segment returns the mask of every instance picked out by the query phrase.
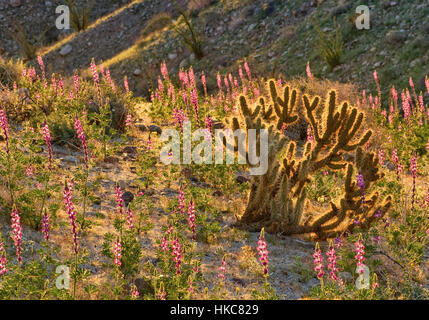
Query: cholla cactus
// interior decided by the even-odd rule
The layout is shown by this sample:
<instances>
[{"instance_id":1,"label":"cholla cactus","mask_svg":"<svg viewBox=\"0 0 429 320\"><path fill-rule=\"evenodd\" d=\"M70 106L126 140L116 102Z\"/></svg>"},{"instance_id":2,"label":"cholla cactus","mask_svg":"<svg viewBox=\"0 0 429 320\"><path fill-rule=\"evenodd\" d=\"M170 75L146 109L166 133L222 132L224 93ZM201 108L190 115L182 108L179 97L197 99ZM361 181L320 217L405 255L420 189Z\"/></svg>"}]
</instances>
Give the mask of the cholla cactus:
<instances>
[{"instance_id":1,"label":"cholla cactus","mask_svg":"<svg viewBox=\"0 0 429 320\"><path fill-rule=\"evenodd\" d=\"M391 206L391 196L388 196L381 202L377 193L367 194L373 183L383 177L378 168L378 160L374 153L364 152L361 147L367 143L372 135L371 130L362 133L360 129L365 117L364 113L344 102L338 107L337 102L337 91L329 90L325 106L321 108L321 119L316 119L315 111L319 109L321 98L303 95L302 100L305 119L309 125L313 139L304 144L302 155L296 155L297 143L289 140L282 132L282 128L292 126L300 120L296 113L298 90L285 86L279 96L275 80L269 80L267 88L270 94L269 106L262 97L254 107L250 107L245 96L240 96L240 114L225 120L235 130L241 128L247 133L249 129L267 129L269 138L268 155L268 172L261 176L253 176L247 207L240 221L246 226L259 229L263 227L269 232L281 232L285 234L300 234L311 233L319 238L333 237L346 231L351 231L355 226L366 227L373 221L378 210L384 215ZM331 202L329 210L316 216L305 211L306 196L305 187L310 181L313 174L326 169L333 171L345 170L346 176L343 197L337 202ZM361 191L353 179L357 173L361 173L366 185L365 211L363 209ZM343 154L355 151L354 164L343 160ZM260 151L259 138L257 134L257 151ZM248 149L243 157L248 158ZM227 145L227 148L238 147Z\"/></svg>"}]
</instances>

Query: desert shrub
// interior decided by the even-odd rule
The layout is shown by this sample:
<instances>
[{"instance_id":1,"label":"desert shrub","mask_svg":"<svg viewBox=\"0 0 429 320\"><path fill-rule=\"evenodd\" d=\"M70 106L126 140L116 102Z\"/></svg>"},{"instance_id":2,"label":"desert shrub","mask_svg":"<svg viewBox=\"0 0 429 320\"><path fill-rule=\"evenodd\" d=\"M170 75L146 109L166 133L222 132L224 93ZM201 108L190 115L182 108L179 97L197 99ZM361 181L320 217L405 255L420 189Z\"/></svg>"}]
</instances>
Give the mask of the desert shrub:
<instances>
[{"instance_id":1,"label":"desert shrub","mask_svg":"<svg viewBox=\"0 0 429 320\"><path fill-rule=\"evenodd\" d=\"M141 35L144 38L151 34L164 28L170 25L171 25L172 21L171 16L167 13L160 13L151 18L142 31Z\"/></svg>"},{"instance_id":2,"label":"desert shrub","mask_svg":"<svg viewBox=\"0 0 429 320\"><path fill-rule=\"evenodd\" d=\"M204 37L203 31L201 27L196 23L195 23L184 9L177 5L177 7L186 27L182 28L175 26L175 30L180 37L183 45L193 52L197 60L201 59L204 55L203 47Z\"/></svg>"},{"instance_id":3,"label":"desert shrub","mask_svg":"<svg viewBox=\"0 0 429 320\"><path fill-rule=\"evenodd\" d=\"M37 40L31 40L27 34L23 26L19 22L13 21L14 31L10 33L11 35L18 44L21 49L22 54L24 58L24 61L28 61L34 59L37 53L38 47L44 35L43 32Z\"/></svg>"},{"instance_id":4,"label":"desert shrub","mask_svg":"<svg viewBox=\"0 0 429 320\"><path fill-rule=\"evenodd\" d=\"M7 59L0 56L0 85L2 85L11 88L14 82L18 82L17 81L21 74L24 67L23 61L19 60Z\"/></svg>"},{"instance_id":5,"label":"desert shrub","mask_svg":"<svg viewBox=\"0 0 429 320\"><path fill-rule=\"evenodd\" d=\"M74 0L65 0L66 5L70 8L70 21L73 29L78 32L86 30L89 25L90 15L93 8L95 4L95 0L93 0L89 3L83 4L79 7Z\"/></svg>"},{"instance_id":6,"label":"desert shrub","mask_svg":"<svg viewBox=\"0 0 429 320\"><path fill-rule=\"evenodd\" d=\"M314 28L317 33L319 38L318 38L316 46L323 60L327 63L331 70L338 65L341 64L341 60L343 53L343 43L341 34L341 30L339 26L335 27L335 35L330 34L322 31L319 25L314 24ZM333 24L335 25L335 19Z\"/></svg>"}]
</instances>

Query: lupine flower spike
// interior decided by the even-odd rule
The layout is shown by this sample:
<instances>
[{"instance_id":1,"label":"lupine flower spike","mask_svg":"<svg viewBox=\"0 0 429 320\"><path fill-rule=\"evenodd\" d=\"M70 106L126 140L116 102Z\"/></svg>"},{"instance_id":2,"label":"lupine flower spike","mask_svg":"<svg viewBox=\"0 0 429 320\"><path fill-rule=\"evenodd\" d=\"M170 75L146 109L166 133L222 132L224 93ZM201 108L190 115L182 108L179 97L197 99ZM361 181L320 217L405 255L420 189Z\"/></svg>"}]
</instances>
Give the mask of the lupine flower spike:
<instances>
[{"instance_id":1,"label":"lupine flower spike","mask_svg":"<svg viewBox=\"0 0 429 320\"><path fill-rule=\"evenodd\" d=\"M262 228L260 234L259 239L257 243L257 250L259 258L259 260L263 266L263 270L264 276L268 276L268 256L269 252L267 249L267 244L265 240L264 233L264 228Z\"/></svg>"},{"instance_id":2,"label":"lupine flower spike","mask_svg":"<svg viewBox=\"0 0 429 320\"><path fill-rule=\"evenodd\" d=\"M327 259L329 263L327 267L330 272L330 278L335 281L339 279L338 278L337 274L338 270L336 266L336 262L337 258L335 248L332 241L330 241L329 248L326 254L328 257Z\"/></svg>"},{"instance_id":3,"label":"lupine flower spike","mask_svg":"<svg viewBox=\"0 0 429 320\"><path fill-rule=\"evenodd\" d=\"M356 252L355 258L357 262L356 263L360 274L361 272L361 275L364 271L363 267L365 266L363 262L365 261L365 256L364 258L365 252L365 247L361 235L359 235L359 239L355 242L355 254Z\"/></svg>"},{"instance_id":4,"label":"lupine flower spike","mask_svg":"<svg viewBox=\"0 0 429 320\"><path fill-rule=\"evenodd\" d=\"M14 244L16 248L16 254L18 263L21 263L22 259L21 255L22 249L22 245L21 247L22 241L22 228L20 220L20 217L16 208L14 208L11 213L11 219L12 237Z\"/></svg>"},{"instance_id":5,"label":"lupine flower spike","mask_svg":"<svg viewBox=\"0 0 429 320\"><path fill-rule=\"evenodd\" d=\"M324 268L323 262L323 258L320 247L318 242L317 241L315 248L315 250L313 254L314 262L314 270L317 274L317 278L322 281L324 273L323 267Z\"/></svg>"},{"instance_id":6,"label":"lupine flower spike","mask_svg":"<svg viewBox=\"0 0 429 320\"><path fill-rule=\"evenodd\" d=\"M7 259L6 254L4 247L4 243L3 243L0 238L0 276L4 275L8 270L6 267L7 263Z\"/></svg>"}]
</instances>

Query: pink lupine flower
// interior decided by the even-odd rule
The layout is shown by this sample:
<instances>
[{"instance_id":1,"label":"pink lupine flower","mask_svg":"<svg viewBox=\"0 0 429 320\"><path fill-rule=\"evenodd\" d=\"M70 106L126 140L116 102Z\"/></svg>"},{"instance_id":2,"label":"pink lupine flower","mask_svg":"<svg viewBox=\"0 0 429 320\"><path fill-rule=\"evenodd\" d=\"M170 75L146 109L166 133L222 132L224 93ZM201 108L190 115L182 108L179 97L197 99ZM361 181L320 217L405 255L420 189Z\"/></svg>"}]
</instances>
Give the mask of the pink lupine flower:
<instances>
[{"instance_id":1,"label":"pink lupine flower","mask_svg":"<svg viewBox=\"0 0 429 320\"><path fill-rule=\"evenodd\" d=\"M36 72L34 68L30 68L28 71L28 76L31 81L33 81L36 77Z\"/></svg>"},{"instance_id":2,"label":"pink lupine flower","mask_svg":"<svg viewBox=\"0 0 429 320\"><path fill-rule=\"evenodd\" d=\"M404 113L404 117L407 121L408 122L410 117L411 111L409 100L410 99L407 99L403 91L401 95L402 101L402 108Z\"/></svg>"},{"instance_id":3,"label":"pink lupine flower","mask_svg":"<svg viewBox=\"0 0 429 320\"><path fill-rule=\"evenodd\" d=\"M161 92L161 95L164 91L164 85L160 77L158 77L158 90L160 94Z\"/></svg>"},{"instance_id":4,"label":"pink lupine flower","mask_svg":"<svg viewBox=\"0 0 429 320\"><path fill-rule=\"evenodd\" d=\"M323 262L323 258L319 245L318 241L316 244L315 251L313 254L314 262L314 271L317 272L317 277L320 281L323 277L324 273L323 267L324 268Z\"/></svg>"},{"instance_id":5,"label":"pink lupine flower","mask_svg":"<svg viewBox=\"0 0 429 320\"><path fill-rule=\"evenodd\" d=\"M253 90L253 94L254 92L255 97L259 97L260 95L260 90L258 88L254 87Z\"/></svg>"},{"instance_id":6,"label":"pink lupine flower","mask_svg":"<svg viewBox=\"0 0 429 320\"><path fill-rule=\"evenodd\" d=\"M73 78L74 87L75 89L75 93L78 94L79 92L79 88L80 86L79 81L79 77L76 73Z\"/></svg>"},{"instance_id":7,"label":"pink lupine flower","mask_svg":"<svg viewBox=\"0 0 429 320\"><path fill-rule=\"evenodd\" d=\"M355 258L357 261L357 263L356 264L359 269L359 273L361 273L362 274L364 272L363 267L365 266L363 262L365 261L365 256L364 258L365 252L365 247L362 239L361 236L360 236L358 240L355 243L355 254L356 252Z\"/></svg>"},{"instance_id":8,"label":"pink lupine flower","mask_svg":"<svg viewBox=\"0 0 429 320\"><path fill-rule=\"evenodd\" d=\"M132 120L132 116L129 114L127 114L125 121L125 126L128 127L132 126L133 122Z\"/></svg>"},{"instance_id":9,"label":"pink lupine flower","mask_svg":"<svg viewBox=\"0 0 429 320\"><path fill-rule=\"evenodd\" d=\"M115 241L113 250L114 254L114 264L119 267L122 265L121 259L122 257L122 247L121 242L119 240Z\"/></svg>"},{"instance_id":10,"label":"pink lupine flower","mask_svg":"<svg viewBox=\"0 0 429 320\"><path fill-rule=\"evenodd\" d=\"M201 81L203 85L205 96L207 96L207 82L206 77L204 72L202 72L201 79Z\"/></svg>"},{"instance_id":11,"label":"pink lupine flower","mask_svg":"<svg viewBox=\"0 0 429 320\"><path fill-rule=\"evenodd\" d=\"M419 111L423 114L425 112L425 108L423 96L421 93L418 98L419 104Z\"/></svg>"},{"instance_id":12,"label":"pink lupine flower","mask_svg":"<svg viewBox=\"0 0 429 320\"><path fill-rule=\"evenodd\" d=\"M337 273L338 271L338 267L337 269L336 264L337 258L335 248L331 240L329 247L329 248L326 254L328 257L327 259L329 263L327 267L330 272L330 278L335 281L338 279Z\"/></svg>"},{"instance_id":13,"label":"pink lupine flower","mask_svg":"<svg viewBox=\"0 0 429 320\"><path fill-rule=\"evenodd\" d=\"M384 165L384 152L381 148L378 152L378 158L380 165Z\"/></svg>"},{"instance_id":14,"label":"pink lupine flower","mask_svg":"<svg viewBox=\"0 0 429 320\"><path fill-rule=\"evenodd\" d=\"M196 88L193 88L191 92L191 98L190 96L191 101L194 106L194 110L198 125L199 127L199 121L200 123L199 116L199 109L198 96Z\"/></svg>"},{"instance_id":15,"label":"pink lupine flower","mask_svg":"<svg viewBox=\"0 0 429 320\"><path fill-rule=\"evenodd\" d=\"M122 189L120 185L117 185L115 189L115 196L118 209L120 216L122 216L124 212L124 206L123 193Z\"/></svg>"},{"instance_id":16,"label":"pink lupine flower","mask_svg":"<svg viewBox=\"0 0 429 320\"><path fill-rule=\"evenodd\" d=\"M136 299L138 298L140 294L138 290L135 288L131 291L131 297L132 299Z\"/></svg>"},{"instance_id":17,"label":"pink lupine flower","mask_svg":"<svg viewBox=\"0 0 429 320\"><path fill-rule=\"evenodd\" d=\"M43 59L40 55L37 57L38 63L39 64L42 74L42 78L45 79L45 68L43 60Z\"/></svg>"},{"instance_id":18,"label":"pink lupine flower","mask_svg":"<svg viewBox=\"0 0 429 320\"><path fill-rule=\"evenodd\" d=\"M184 214L185 212L185 194L182 186L181 185L179 189L178 202L178 207L181 214Z\"/></svg>"},{"instance_id":19,"label":"pink lupine flower","mask_svg":"<svg viewBox=\"0 0 429 320\"><path fill-rule=\"evenodd\" d=\"M206 128L207 129L211 132L212 132L213 124L213 122L210 116L208 114L205 118L205 122Z\"/></svg>"},{"instance_id":20,"label":"pink lupine flower","mask_svg":"<svg viewBox=\"0 0 429 320\"><path fill-rule=\"evenodd\" d=\"M314 142L314 139L312 134L312 130L310 126L308 126L307 129L307 142Z\"/></svg>"},{"instance_id":21,"label":"pink lupine flower","mask_svg":"<svg viewBox=\"0 0 429 320\"><path fill-rule=\"evenodd\" d=\"M226 86L227 90L228 93L230 90L229 83L227 78L225 75L224 80L224 85Z\"/></svg>"},{"instance_id":22,"label":"pink lupine flower","mask_svg":"<svg viewBox=\"0 0 429 320\"><path fill-rule=\"evenodd\" d=\"M53 161L53 153L51 139L50 131L47 123L45 122L42 126L42 134L44 139L47 146L49 159L49 169L52 169Z\"/></svg>"},{"instance_id":23,"label":"pink lupine flower","mask_svg":"<svg viewBox=\"0 0 429 320\"><path fill-rule=\"evenodd\" d=\"M107 82L110 86L112 90L115 90L115 84L111 77L111 74L109 69L106 70L106 75L105 75Z\"/></svg>"},{"instance_id":24,"label":"pink lupine flower","mask_svg":"<svg viewBox=\"0 0 429 320\"><path fill-rule=\"evenodd\" d=\"M238 71L239 73L239 77L241 81L242 85L244 85L244 76L243 71L241 66L240 66Z\"/></svg>"},{"instance_id":25,"label":"pink lupine flower","mask_svg":"<svg viewBox=\"0 0 429 320\"><path fill-rule=\"evenodd\" d=\"M282 79L280 78L277 80L277 84L279 88L282 88L283 84L282 83Z\"/></svg>"},{"instance_id":26,"label":"pink lupine flower","mask_svg":"<svg viewBox=\"0 0 429 320\"><path fill-rule=\"evenodd\" d=\"M45 209L44 215L43 213L41 224L42 222L42 232L45 240L49 240L50 224L50 217L46 210Z\"/></svg>"},{"instance_id":27,"label":"pink lupine flower","mask_svg":"<svg viewBox=\"0 0 429 320\"><path fill-rule=\"evenodd\" d=\"M8 270L6 267L7 263L7 259L6 252L4 248L4 243L2 242L0 242L0 276L1 276L8 272Z\"/></svg>"},{"instance_id":28,"label":"pink lupine flower","mask_svg":"<svg viewBox=\"0 0 429 320\"><path fill-rule=\"evenodd\" d=\"M135 227L133 223L133 216L132 209L128 207L127 210L127 215L126 220L127 218L127 224L130 229L134 229Z\"/></svg>"},{"instance_id":29,"label":"pink lupine flower","mask_svg":"<svg viewBox=\"0 0 429 320\"><path fill-rule=\"evenodd\" d=\"M220 74L218 72L217 77L217 83L219 90L219 92L222 92L222 82Z\"/></svg>"},{"instance_id":30,"label":"pink lupine flower","mask_svg":"<svg viewBox=\"0 0 429 320\"><path fill-rule=\"evenodd\" d=\"M169 244L167 238L164 236L161 241L161 242L160 246L163 252L168 251L169 247Z\"/></svg>"},{"instance_id":31,"label":"pink lupine flower","mask_svg":"<svg viewBox=\"0 0 429 320\"><path fill-rule=\"evenodd\" d=\"M413 89L415 88L414 83L412 77L410 77L409 80L410 87Z\"/></svg>"},{"instance_id":32,"label":"pink lupine flower","mask_svg":"<svg viewBox=\"0 0 429 320\"><path fill-rule=\"evenodd\" d=\"M161 65L160 70L161 68L161 73L164 79L167 80L169 78L168 73L168 71L167 66L165 60Z\"/></svg>"},{"instance_id":33,"label":"pink lupine flower","mask_svg":"<svg viewBox=\"0 0 429 320\"><path fill-rule=\"evenodd\" d=\"M3 132L5 139L6 149L6 153L9 153L9 148L8 129L8 121L4 109L0 109L0 125L3 131Z\"/></svg>"},{"instance_id":34,"label":"pink lupine flower","mask_svg":"<svg viewBox=\"0 0 429 320\"><path fill-rule=\"evenodd\" d=\"M175 262L176 274L180 274L181 272L180 268L182 261L182 259L181 246L178 238L176 236L175 240L173 240L171 244L172 246L172 256L174 257L173 260Z\"/></svg>"},{"instance_id":35,"label":"pink lupine flower","mask_svg":"<svg viewBox=\"0 0 429 320\"><path fill-rule=\"evenodd\" d=\"M28 165L25 171L25 175L31 177L35 176L34 175L34 167L33 169L32 165Z\"/></svg>"},{"instance_id":36,"label":"pink lupine flower","mask_svg":"<svg viewBox=\"0 0 429 320\"><path fill-rule=\"evenodd\" d=\"M313 80L313 76L311 70L309 61L307 61L306 70L307 76L310 81L312 81Z\"/></svg>"},{"instance_id":37,"label":"pink lupine flower","mask_svg":"<svg viewBox=\"0 0 429 320\"><path fill-rule=\"evenodd\" d=\"M87 141L85 133L82 126L81 122L78 117L76 117L74 123L74 128L79 139L80 139L83 149L84 153L84 157L85 165L88 169L88 165L89 157L88 152Z\"/></svg>"},{"instance_id":38,"label":"pink lupine flower","mask_svg":"<svg viewBox=\"0 0 429 320\"><path fill-rule=\"evenodd\" d=\"M373 76L376 83L377 87L379 86L378 77L377 71L375 70L374 69Z\"/></svg>"},{"instance_id":39,"label":"pink lupine flower","mask_svg":"<svg viewBox=\"0 0 429 320\"><path fill-rule=\"evenodd\" d=\"M93 79L93 80L96 84L97 86L99 83L99 77L96 64L95 63L94 59L93 58L90 64L90 67Z\"/></svg>"},{"instance_id":40,"label":"pink lupine flower","mask_svg":"<svg viewBox=\"0 0 429 320\"><path fill-rule=\"evenodd\" d=\"M187 216L189 228L191 229L192 235L192 239L194 239L195 241L196 235L196 223L195 206L192 200L189 204L188 207L188 218Z\"/></svg>"},{"instance_id":41,"label":"pink lupine flower","mask_svg":"<svg viewBox=\"0 0 429 320\"><path fill-rule=\"evenodd\" d=\"M161 300L166 300L166 296L167 292L165 291L163 287L162 287L157 294L157 298Z\"/></svg>"},{"instance_id":42,"label":"pink lupine flower","mask_svg":"<svg viewBox=\"0 0 429 320\"><path fill-rule=\"evenodd\" d=\"M190 83L191 87L192 88L196 88L196 83L195 76L192 66L191 66L188 73Z\"/></svg>"},{"instance_id":43,"label":"pink lupine flower","mask_svg":"<svg viewBox=\"0 0 429 320\"><path fill-rule=\"evenodd\" d=\"M21 247L22 241L22 228L20 220L20 217L18 213L18 210L16 208L12 210L11 215L11 220L12 238L14 242L14 244L16 248L16 254L18 263L21 263L22 259L21 255L22 249L22 245Z\"/></svg>"},{"instance_id":44,"label":"pink lupine flower","mask_svg":"<svg viewBox=\"0 0 429 320\"><path fill-rule=\"evenodd\" d=\"M66 184L63 191L63 202L72 227L73 240L74 246L73 244L73 249L76 255L78 252L77 225L76 223L77 213L76 213L72 197L72 192L74 184L73 180L72 182L67 183Z\"/></svg>"},{"instance_id":45,"label":"pink lupine flower","mask_svg":"<svg viewBox=\"0 0 429 320\"><path fill-rule=\"evenodd\" d=\"M251 73L249 66L246 60L244 63L244 67L248 77L250 81L252 80Z\"/></svg>"},{"instance_id":46,"label":"pink lupine flower","mask_svg":"<svg viewBox=\"0 0 429 320\"><path fill-rule=\"evenodd\" d=\"M187 119L186 115L183 109L181 109L173 108L173 117L175 124L179 126L181 130L182 132L183 130L183 124Z\"/></svg>"},{"instance_id":47,"label":"pink lupine flower","mask_svg":"<svg viewBox=\"0 0 429 320\"><path fill-rule=\"evenodd\" d=\"M260 234L259 239L257 243L257 247L256 249L258 253L259 259L263 267L263 272L265 276L268 276L268 256L269 252L267 249L267 244L265 240L264 233L264 228L262 228Z\"/></svg>"},{"instance_id":48,"label":"pink lupine flower","mask_svg":"<svg viewBox=\"0 0 429 320\"><path fill-rule=\"evenodd\" d=\"M131 90L129 90L129 86L127 76L125 76L124 79L124 87L127 93L128 92Z\"/></svg>"},{"instance_id":49,"label":"pink lupine flower","mask_svg":"<svg viewBox=\"0 0 429 320\"><path fill-rule=\"evenodd\" d=\"M226 269L226 264L225 257L223 257L221 262L221 266L218 269L219 273L218 274L218 278L222 280L225 280L226 276L225 277Z\"/></svg>"}]
</instances>

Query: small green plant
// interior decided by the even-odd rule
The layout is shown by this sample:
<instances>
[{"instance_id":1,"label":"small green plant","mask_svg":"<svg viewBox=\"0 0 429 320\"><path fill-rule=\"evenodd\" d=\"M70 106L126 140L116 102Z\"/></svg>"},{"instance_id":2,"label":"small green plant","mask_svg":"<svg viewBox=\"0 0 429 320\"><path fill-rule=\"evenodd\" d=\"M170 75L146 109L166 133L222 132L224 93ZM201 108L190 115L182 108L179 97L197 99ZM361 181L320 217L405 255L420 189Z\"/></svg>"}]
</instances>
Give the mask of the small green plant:
<instances>
[{"instance_id":1,"label":"small green plant","mask_svg":"<svg viewBox=\"0 0 429 320\"><path fill-rule=\"evenodd\" d=\"M317 44L317 48L322 58L328 65L331 70L336 66L341 64L341 60L343 53L343 46L344 44L342 39L341 32L339 26L335 26L335 36L321 30L320 26L314 22L314 28L318 35L319 36ZM334 21L334 27L336 24L334 19Z\"/></svg>"}]
</instances>

